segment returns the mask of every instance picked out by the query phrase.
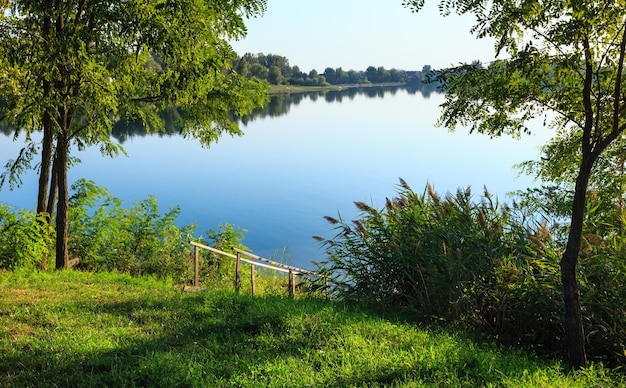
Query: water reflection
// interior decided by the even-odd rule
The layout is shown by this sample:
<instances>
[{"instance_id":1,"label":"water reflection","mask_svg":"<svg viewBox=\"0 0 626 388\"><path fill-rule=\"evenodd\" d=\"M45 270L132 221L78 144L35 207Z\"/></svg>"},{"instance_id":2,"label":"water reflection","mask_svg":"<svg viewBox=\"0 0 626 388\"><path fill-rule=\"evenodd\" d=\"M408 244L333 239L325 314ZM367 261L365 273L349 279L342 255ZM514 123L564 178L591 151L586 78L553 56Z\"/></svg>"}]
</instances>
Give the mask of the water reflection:
<instances>
[{"instance_id":1,"label":"water reflection","mask_svg":"<svg viewBox=\"0 0 626 388\"><path fill-rule=\"evenodd\" d=\"M251 114L243 117L233 117L232 119L246 125L257 119L272 118L288 114L292 106L296 106L306 99L314 102L322 98L328 103L341 103L345 99L352 100L358 95L362 95L368 98L383 98L388 94L394 96L399 90L404 90L409 94L418 94L427 99L434 93L440 93L434 85L421 85L381 86L370 86L350 87L339 90L324 90L275 95L271 96L269 102L264 107L255 109ZM121 144L134 137L157 136L161 137L180 134L181 128L179 121L181 112L174 108L168 108L160 115L165 127L160 132L146 126L141 120L131 121L118 121L112 129L111 136ZM14 129L5 125L0 125L0 133L9 136L15 135Z\"/></svg>"},{"instance_id":2,"label":"water reflection","mask_svg":"<svg viewBox=\"0 0 626 388\"><path fill-rule=\"evenodd\" d=\"M255 109L250 115L242 117L234 118L238 121L246 125L256 119L273 118L285 115L289 112L292 105L296 106L301 102L306 99L310 100L314 102L322 98L328 103L340 103L345 99L352 100L358 95L362 95L369 98L384 98L385 94L395 95L399 90L404 90L409 94L420 94L423 98L428 98L434 93L440 93L435 86L421 84L417 86L406 85L394 86L371 86L351 87L340 90L324 90L294 93L287 93L276 95L272 95L267 105L261 108Z\"/></svg>"},{"instance_id":3,"label":"water reflection","mask_svg":"<svg viewBox=\"0 0 626 388\"><path fill-rule=\"evenodd\" d=\"M121 144L134 137L138 137L151 136L155 135L161 137L181 134L181 126L179 125L180 113L178 109L171 107L173 108L167 108L160 116L163 121L164 127L161 131L156 131L148 127L140 120L130 121L119 121L112 127L111 136Z\"/></svg>"},{"instance_id":4,"label":"water reflection","mask_svg":"<svg viewBox=\"0 0 626 388\"><path fill-rule=\"evenodd\" d=\"M434 93L440 93L434 85L418 85L382 86L371 86L349 87L339 90L326 90L292 93L287 93L271 96L269 102L263 107L255 109L250 115L239 117L232 116L232 119L246 125L257 119L272 118L288 114L292 106L297 106L304 100L316 101L323 98L327 103L340 103L345 99L352 100L358 95L362 95L368 98L384 98L385 94L395 95L399 90L404 90L409 94L419 94L425 98L429 98ZM177 110L172 108L165 111L161 116L164 122L164 130L156 132L147 127L139 120L131 122L118 122L112 129L112 137L121 144L135 136L142 137L150 135L163 136L180 135L181 128L178 122L181 113Z\"/></svg>"}]
</instances>

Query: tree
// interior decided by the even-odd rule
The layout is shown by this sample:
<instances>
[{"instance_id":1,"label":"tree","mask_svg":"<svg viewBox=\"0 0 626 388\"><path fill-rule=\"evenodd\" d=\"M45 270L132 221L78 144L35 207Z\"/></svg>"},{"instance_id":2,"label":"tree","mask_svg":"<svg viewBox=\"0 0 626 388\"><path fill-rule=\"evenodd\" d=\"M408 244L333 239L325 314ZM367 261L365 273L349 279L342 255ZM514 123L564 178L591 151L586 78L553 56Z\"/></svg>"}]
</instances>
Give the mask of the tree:
<instances>
[{"instance_id":1,"label":"tree","mask_svg":"<svg viewBox=\"0 0 626 388\"><path fill-rule=\"evenodd\" d=\"M283 76L280 67L276 65L272 65L268 72L268 81L272 84L277 85L282 84L283 80Z\"/></svg>"},{"instance_id":2,"label":"tree","mask_svg":"<svg viewBox=\"0 0 626 388\"><path fill-rule=\"evenodd\" d=\"M339 84L345 84L349 83L349 76L347 72L345 71L340 67L335 70L336 83Z\"/></svg>"},{"instance_id":3,"label":"tree","mask_svg":"<svg viewBox=\"0 0 626 388\"><path fill-rule=\"evenodd\" d=\"M248 60L245 56L241 58L240 58L237 63L236 68L237 73L244 77L247 77L249 72L249 64Z\"/></svg>"},{"instance_id":4,"label":"tree","mask_svg":"<svg viewBox=\"0 0 626 388\"><path fill-rule=\"evenodd\" d=\"M621 139L626 126L623 73L626 44L626 4L622 1L560 0L546 1L504 0L480 1L453 0L440 2L440 8L446 16L452 12L475 15L477 23L472 30L478 38L489 37L495 39L496 55L505 51L509 59L496 61L485 67L475 63L446 70L438 77L447 92L440 123L452 129L458 124L471 124L471 130L498 136L504 134L518 135L529 131L525 124L529 119L548 113L555 116L553 124L561 150L549 156L553 161L564 156L576 161L576 169L567 243L560 263L565 311L564 323L567 335L567 350L571 366L576 369L587 366L582 314L577 277L577 270L588 190L594 169L606 156L606 152L616 140ZM423 6L424 0L403 1L416 12Z\"/></svg>"},{"instance_id":5,"label":"tree","mask_svg":"<svg viewBox=\"0 0 626 388\"><path fill-rule=\"evenodd\" d=\"M323 74L327 82L328 82L331 84L336 84L338 83L336 77L337 75L335 69L331 68L332 67L327 67L324 72Z\"/></svg>"},{"instance_id":6,"label":"tree","mask_svg":"<svg viewBox=\"0 0 626 388\"><path fill-rule=\"evenodd\" d=\"M388 70L381 66L377 68L377 82L381 83L388 82L391 80L391 76L389 70Z\"/></svg>"},{"instance_id":7,"label":"tree","mask_svg":"<svg viewBox=\"0 0 626 388\"><path fill-rule=\"evenodd\" d=\"M248 75L251 77L256 78L260 80L267 80L269 76L269 70L258 62L257 62L250 65Z\"/></svg>"},{"instance_id":8,"label":"tree","mask_svg":"<svg viewBox=\"0 0 626 388\"><path fill-rule=\"evenodd\" d=\"M365 71L365 76L369 82L373 83L377 83L378 81L378 71L376 67L372 66L368 66L368 67Z\"/></svg>"},{"instance_id":9,"label":"tree","mask_svg":"<svg viewBox=\"0 0 626 388\"><path fill-rule=\"evenodd\" d=\"M362 72L358 72L352 69L348 71L348 75L349 83L355 84L360 83L362 82L363 78L363 74Z\"/></svg>"},{"instance_id":10,"label":"tree","mask_svg":"<svg viewBox=\"0 0 626 388\"><path fill-rule=\"evenodd\" d=\"M0 94L3 100L2 118L19 131L24 131L29 142L34 132L42 131L40 173L37 211L51 216L56 202L56 268L68 266L68 191L67 170L70 163L70 146L74 143L79 148L98 144L104 155L116 155L122 149L109 138L113 124L120 118L139 118L150 128L158 130L164 127L158 113L167 107L174 106L182 111L183 135L197 137L204 145L214 141L224 132L235 134L241 133L236 124L230 120L230 110L244 114L265 100L264 89L260 84L248 81L229 69L236 57L227 40L241 38L245 32L244 18L259 15L265 10L265 0L221 0L217 1L191 0L161 1L155 0L104 1L82 0L3 0L0 18ZM18 166L40 150L30 142L15 162Z\"/></svg>"},{"instance_id":11,"label":"tree","mask_svg":"<svg viewBox=\"0 0 626 388\"><path fill-rule=\"evenodd\" d=\"M394 68L393 67L390 71L389 69L390 81L393 82L402 82L404 79L404 72Z\"/></svg>"}]
</instances>

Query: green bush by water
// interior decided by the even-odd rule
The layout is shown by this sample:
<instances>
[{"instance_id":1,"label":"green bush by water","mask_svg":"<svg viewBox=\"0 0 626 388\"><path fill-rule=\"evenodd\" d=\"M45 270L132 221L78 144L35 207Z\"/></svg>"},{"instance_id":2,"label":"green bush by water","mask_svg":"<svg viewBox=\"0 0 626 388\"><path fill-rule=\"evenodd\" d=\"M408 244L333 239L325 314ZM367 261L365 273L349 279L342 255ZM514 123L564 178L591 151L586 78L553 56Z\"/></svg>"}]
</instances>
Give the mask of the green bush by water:
<instances>
[{"instance_id":1,"label":"green bush by water","mask_svg":"<svg viewBox=\"0 0 626 388\"><path fill-rule=\"evenodd\" d=\"M336 295L341 298L386 309L407 310L429 322L437 321L484 333L507 344L526 344L543 353L562 356L564 346L563 309L559 263L562 247L551 235L545 223L537 223L520 209L499 204L486 190L480 202L473 201L469 188L441 199L429 186L422 195L416 193L402 180L397 197L388 200L385 209L379 210L359 202L355 204L362 212L359 219L351 221L327 217L337 232L334 238L321 241L328 253L328 262L320 269L334 279ZM611 240L592 234L588 229L580 267L581 291L588 343L587 347L592 359L609 361L613 365L626 365L626 334L622 326L626 319L626 253L623 248L626 235L613 233Z\"/></svg>"}]
</instances>

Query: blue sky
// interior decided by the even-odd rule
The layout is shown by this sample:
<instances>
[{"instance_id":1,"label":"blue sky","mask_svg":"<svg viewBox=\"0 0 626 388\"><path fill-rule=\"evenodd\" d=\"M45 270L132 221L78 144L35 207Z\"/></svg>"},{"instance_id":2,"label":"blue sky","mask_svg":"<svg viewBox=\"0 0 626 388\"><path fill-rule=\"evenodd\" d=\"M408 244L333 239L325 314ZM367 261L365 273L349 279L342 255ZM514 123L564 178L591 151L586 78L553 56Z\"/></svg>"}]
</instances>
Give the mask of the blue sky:
<instances>
[{"instance_id":1,"label":"blue sky","mask_svg":"<svg viewBox=\"0 0 626 388\"><path fill-rule=\"evenodd\" d=\"M283 55L288 58L291 65L298 65L302 71L316 70L322 72L327 67L360 70L365 70L369 65L406 70L420 70L425 65L441 68L475 60L487 62L493 59L493 40L478 39L469 32L474 20L472 15L452 15L444 17L439 14L438 8L439 0L426 0L426 7L417 14L402 6L402 0L269 0L267 12L261 17L247 21L248 35L244 40L232 43L235 51L241 55L247 52Z\"/></svg>"}]
</instances>

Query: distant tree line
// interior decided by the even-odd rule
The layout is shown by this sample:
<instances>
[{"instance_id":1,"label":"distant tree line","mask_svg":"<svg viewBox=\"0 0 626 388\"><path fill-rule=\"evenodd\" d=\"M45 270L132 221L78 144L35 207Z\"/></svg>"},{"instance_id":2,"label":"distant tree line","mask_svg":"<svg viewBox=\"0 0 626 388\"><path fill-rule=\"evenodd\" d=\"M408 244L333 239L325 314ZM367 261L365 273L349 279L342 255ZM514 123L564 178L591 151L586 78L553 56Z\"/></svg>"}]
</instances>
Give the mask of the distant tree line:
<instances>
[{"instance_id":1,"label":"distant tree line","mask_svg":"<svg viewBox=\"0 0 626 388\"><path fill-rule=\"evenodd\" d=\"M291 66L287 58L279 55L258 53L258 54L247 53L237 58L234 68L236 72L248 78L256 78L264 80L274 85L327 86L325 85L358 84L401 83L407 83L420 85L425 82L427 74L431 72L431 66L427 65L423 67L421 71L410 71L370 66L364 71L344 70L341 67L337 68L327 67L322 74L313 68L307 73L300 70L299 66Z\"/></svg>"}]
</instances>

